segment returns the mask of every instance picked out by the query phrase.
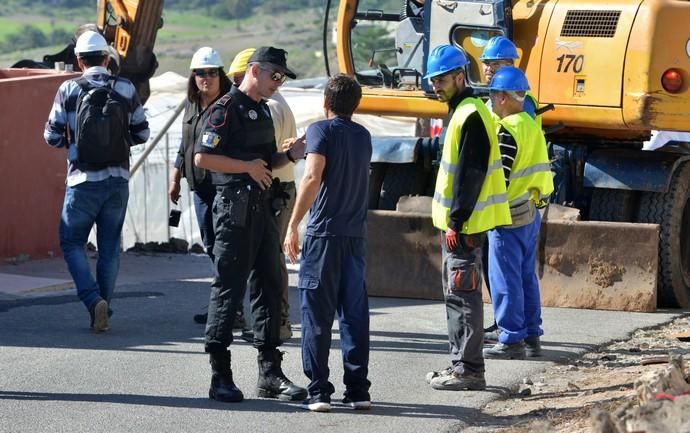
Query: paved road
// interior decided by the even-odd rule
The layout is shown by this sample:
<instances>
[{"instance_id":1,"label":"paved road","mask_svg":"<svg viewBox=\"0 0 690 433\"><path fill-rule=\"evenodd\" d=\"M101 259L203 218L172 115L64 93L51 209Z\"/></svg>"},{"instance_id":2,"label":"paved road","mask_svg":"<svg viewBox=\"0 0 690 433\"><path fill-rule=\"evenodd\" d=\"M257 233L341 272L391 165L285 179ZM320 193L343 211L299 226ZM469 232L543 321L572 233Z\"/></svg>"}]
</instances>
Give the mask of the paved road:
<instances>
[{"instance_id":1,"label":"paved road","mask_svg":"<svg viewBox=\"0 0 690 433\"><path fill-rule=\"evenodd\" d=\"M555 362L563 362L588 349L614 339L624 338L635 329L668 322L682 312L670 311L652 314L611 312L549 308L544 311L544 357L538 361L487 361L488 390L481 392L456 392L434 391L423 381L426 371L447 365L444 307L438 302L371 297L371 354L370 375L374 408L368 412L355 412L339 405L329 414L309 413L297 404L258 399L253 388L256 380L256 351L242 340L233 345L233 367L237 383L248 398L241 404L223 404L207 399L210 369L202 344L203 329L190 319L208 299L209 267L204 256L145 256L125 255L109 333L98 335L88 332L88 315L71 291L0 294L0 432L391 432L455 432L469 423L497 424L507 420L484 416L479 411L482 405L506 392L506 388L528 376L535 376ZM58 259L0 267L0 272L55 278L68 278L62 261ZM284 371L296 383L307 385L300 365L299 332L285 347ZM331 356L332 377L338 397L344 392L337 331ZM297 309L292 309L293 322L299 324ZM291 270L293 288L297 274ZM296 299L296 290L292 288L291 299ZM491 306L486 306L487 321Z\"/></svg>"}]
</instances>

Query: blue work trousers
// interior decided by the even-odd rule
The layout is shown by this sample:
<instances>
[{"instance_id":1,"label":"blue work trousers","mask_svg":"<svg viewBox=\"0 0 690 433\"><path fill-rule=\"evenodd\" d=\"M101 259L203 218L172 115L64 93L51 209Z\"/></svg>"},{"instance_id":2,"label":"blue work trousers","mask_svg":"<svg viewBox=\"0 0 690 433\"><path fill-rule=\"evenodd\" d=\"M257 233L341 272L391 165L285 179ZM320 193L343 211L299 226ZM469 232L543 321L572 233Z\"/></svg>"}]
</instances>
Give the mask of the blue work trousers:
<instances>
[{"instance_id":1,"label":"blue work trousers","mask_svg":"<svg viewBox=\"0 0 690 433\"><path fill-rule=\"evenodd\" d=\"M119 268L120 240L128 202L129 192L127 179L119 177L109 177L101 181L93 182L85 182L66 188L59 230L60 245L70 273L75 283L78 297L89 310L101 298L110 303L113 293ZM96 229L98 256L96 267L96 278L92 275L85 249L89 234L95 223Z\"/></svg>"},{"instance_id":2,"label":"blue work trousers","mask_svg":"<svg viewBox=\"0 0 690 433\"><path fill-rule=\"evenodd\" d=\"M368 392L370 385L368 378L369 344L369 315L368 298L365 281L366 256L366 240L362 238L342 237L319 237L307 235L304 240L300 265L299 281L302 331L302 356L304 373L311 380L308 389L310 395L331 395L334 391L334 386L329 380L330 371L328 365L329 353L332 339L331 334L335 312L338 316L344 372L343 380L346 387L346 394L355 394Z\"/></svg>"},{"instance_id":3,"label":"blue work trousers","mask_svg":"<svg viewBox=\"0 0 690 433\"><path fill-rule=\"evenodd\" d=\"M489 268L490 287L495 319L500 330L499 341L505 344L512 344L520 342L528 336L539 336L543 334L541 327L541 308L539 286L536 271L536 256L541 218L538 211L533 222L517 228L497 228L489 232Z\"/></svg>"}]
</instances>

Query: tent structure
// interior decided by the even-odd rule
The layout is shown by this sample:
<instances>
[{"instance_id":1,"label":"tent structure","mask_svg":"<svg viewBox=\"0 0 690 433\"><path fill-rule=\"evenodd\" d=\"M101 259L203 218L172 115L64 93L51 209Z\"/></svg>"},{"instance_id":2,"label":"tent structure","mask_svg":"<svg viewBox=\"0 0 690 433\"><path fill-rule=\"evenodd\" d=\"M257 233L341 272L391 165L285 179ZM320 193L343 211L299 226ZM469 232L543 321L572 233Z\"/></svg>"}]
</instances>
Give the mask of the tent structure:
<instances>
[{"instance_id":1,"label":"tent structure","mask_svg":"<svg viewBox=\"0 0 690 433\"><path fill-rule=\"evenodd\" d=\"M172 237L185 240L191 245L201 242L192 203L192 194L183 179L179 205L175 207L182 212L178 227L168 227L168 216L173 205L169 200L168 189L170 176L180 143L182 114L179 114L153 150L148 154L139 169L131 176L129 204L123 234L123 245L125 249L132 247L135 243L166 242ZM158 135L173 114L176 108L186 96L187 78L172 72L166 72L150 80L151 94L145 106L146 113L151 129L151 137ZM323 109L323 95L321 89L295 87L300 82L288 83L280 90L290 106L296 119L298 135L302 134L311 123L324 118ZM414 136L415 119L361 115L355 115L352 119L368 128L374 137L397 136ZM151 139L147 144L132 147L132 162L138 161L152 143ZM299 162L295 168L298 183L301 175L303 163Z\"/></svg>"}]
</instances>

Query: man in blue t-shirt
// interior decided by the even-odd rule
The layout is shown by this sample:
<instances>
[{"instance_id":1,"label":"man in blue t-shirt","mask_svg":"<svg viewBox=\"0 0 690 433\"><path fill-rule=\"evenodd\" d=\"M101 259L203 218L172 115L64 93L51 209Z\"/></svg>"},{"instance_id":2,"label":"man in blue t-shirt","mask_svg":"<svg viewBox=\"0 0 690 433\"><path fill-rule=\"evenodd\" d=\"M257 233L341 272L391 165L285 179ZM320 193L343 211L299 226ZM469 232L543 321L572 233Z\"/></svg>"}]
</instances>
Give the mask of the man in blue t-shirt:
<instances>
[{"instance_id":1,"label":"man in blue t-shirt","mask_svg":"<svg viewBox=\"0 0 690 433\"><path fill-rule=\"evenodd\" d=\"M324 108L327 119L309 125L306 136L306 165L284 243L284 250L291 262L296 263L299 247L298 224L310 207L310 214L300 260L299 282L301 310L303 370L311 382L308 387L309 397L304 403L304 407L312 411L326 412L330 410L331 394L336 391L329 379L328 357L331 344L331 331L336 310L338 315L344 364L345 404L355 409L369 409L371 405L368 375L369 343L369 317L368 298L365 284L366 228L368 193L369 165L372 149L370 133L362 126L352 121L351 117L361 98L361 88L353 78L342 73L329 79L324 92Z\"/></svg>"}]
</instances>

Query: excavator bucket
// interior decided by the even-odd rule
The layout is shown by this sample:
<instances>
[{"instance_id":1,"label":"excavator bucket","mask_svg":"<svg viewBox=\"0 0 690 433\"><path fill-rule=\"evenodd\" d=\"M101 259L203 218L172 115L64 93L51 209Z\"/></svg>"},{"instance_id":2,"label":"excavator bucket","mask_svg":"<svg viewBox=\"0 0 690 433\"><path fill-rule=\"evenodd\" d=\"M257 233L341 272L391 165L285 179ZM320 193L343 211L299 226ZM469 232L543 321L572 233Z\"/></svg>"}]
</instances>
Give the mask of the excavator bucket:
<instances>
[{"instance_id":1,"label":"excavator bucket","mask_svg":"<svg viewBox=\"0 0 690 433\"><path fill-rule=\"evenodd\" d=\"M538 256L538 274L540 281L542 305L546 306L628 311L654 312L657 305L657 285L659 226L655 224L573 221L549 218L547 214L542 223Z\"/></svg>"},{"instance_id":2,"label":"excavator bucket","mask_svg":"<svg viewBox=\"0 0 690 433\"><path fill-rule=\"evenodd\" d=\"M657 284L659 228L657 224L639 224L575 221L575 216L568 213L578 210L551 205L545 213L542 222L538 255L537 272L540 279L541 297L543 306L649 312L655 311L657 304ZM407 211L400 208L396 211L369 210L368 228L367 287L370 295L442 300L441 273L440 234L432 225L429 213L421 211L431 207L421 200Z\"/></svg>"}]
</instances>

